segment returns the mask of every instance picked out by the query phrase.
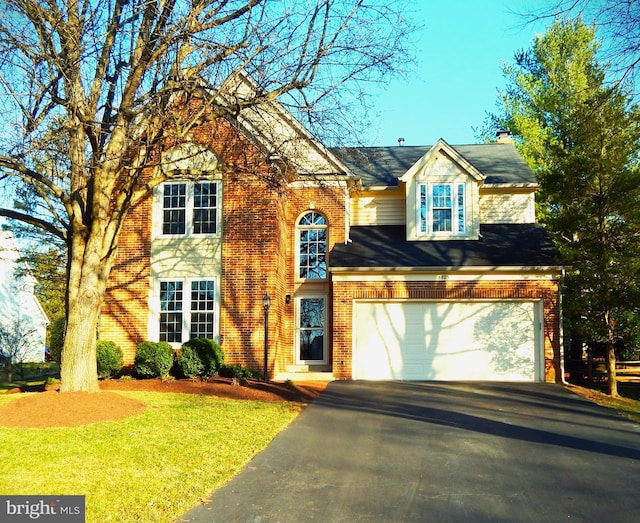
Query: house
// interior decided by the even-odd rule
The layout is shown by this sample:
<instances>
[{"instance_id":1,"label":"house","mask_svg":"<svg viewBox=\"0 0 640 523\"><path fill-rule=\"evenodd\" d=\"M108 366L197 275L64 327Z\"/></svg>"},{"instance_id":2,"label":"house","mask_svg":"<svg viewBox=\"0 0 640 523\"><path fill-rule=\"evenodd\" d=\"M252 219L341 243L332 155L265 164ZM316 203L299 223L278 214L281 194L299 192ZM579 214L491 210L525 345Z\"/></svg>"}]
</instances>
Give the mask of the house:
<instances>
[{"instance_id":1,"label":"house","mask_svg":"<svg viewBox=\"0 0 640 523\"><path fill-rule=\"evenodd\" d=\"M167 341L177 348L190 337L201 336L218 339L228 362L262 369L266 345L270 377L318 377L318 372L337 379L492 380L558 381L562 377L559 283L561 272L556 252L544 230L535 223L536 178L507 138L491 144L453 146L443 140L426 147L326 148L277 102L257 108L245 109L236 117L205 120L180 142L166 147L145 173L150 178L160 170L181 175L159 186L151 197L132 209L125 223L100 322L100 337L118 343L131 364L137 344L145 340ZM266 341L263 295L270 296Z\"/></svg>"},{"instance_id":2,"label":"house","mask_svg":"<svg viewBox=\"0 0 640 523\"><path fill-rule=\"evenodd\" d=\"M12 234L7 230L0 229L0 349L4 357L11 357L15 362L44 361L45 357L46 329L49 321L35 293L36 281L25 262L21 261L21 254L18 246Z\"/></svg>"}]
</instances>

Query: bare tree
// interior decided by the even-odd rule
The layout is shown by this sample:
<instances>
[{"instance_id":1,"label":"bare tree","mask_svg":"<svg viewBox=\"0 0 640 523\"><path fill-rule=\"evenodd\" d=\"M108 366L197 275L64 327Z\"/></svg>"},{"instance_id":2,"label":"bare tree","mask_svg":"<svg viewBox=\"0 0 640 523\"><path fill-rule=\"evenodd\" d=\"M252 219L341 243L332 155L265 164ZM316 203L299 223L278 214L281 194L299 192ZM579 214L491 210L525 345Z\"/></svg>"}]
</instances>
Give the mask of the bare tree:
<instances>
[{"instance_id":1,"label":"bare tree","mask_svg":"<svg viewBox=\"0 0 640 523\"><path fill-rule=\"evenodd\" d=\"M19 372L22 376L22 364L31 354L34 343L38 342L37 330L25 317L19 317L14 319L12 323L8 325L0 325L0 356L7 378L9 382L13 381L14 365L18 365Z\"/></svg>"},{"instance_id":2,"label":"bare tree","mask_svg":"<svg viewBox=\"0 0 640 523\"><path fill-rule=\"evenodd\" d=\"M586 23L596 25L599 38L602 42L602 56L609 64L610 73L617 75L615 81L627 81L630 85L634 81L640 67L640 3L635 0L604 0L595 2L591 0L555 0L540 8L534 8L523 15L530 21L545 19L566 18L574 18L581 17Z\"/></svg>"},{"instance_id":3,"label":"bare tree","mask_svg":"<svg viewBox=\"0 0 640 523\"><path fill-rule=\"evenodd\" d=\"M0 112L5 127L0 143L0 181L5 195L27 187L31 200L27 206L6 204L0 210L2 215L47 231L66 243L68 254L67 321L61 371L61 391L96 391L95 327L122 225L128 210L171 175L159 168L151 181L139 182L143 169L156 161L153 152L167 143L175 143L204 118L226 117L279 98L314 130L331 128L330 124L361 92L362 81L381 81L407 58L403 43L410 27L402 17L403 7L390 0L180 0L4 0L0 22ZM196 110L189 102L195 92L209 110ZM252 90L238 91L239 78L252 77ZM178 101L193 110L177 111Z\"/></svg>"}]
</instances>

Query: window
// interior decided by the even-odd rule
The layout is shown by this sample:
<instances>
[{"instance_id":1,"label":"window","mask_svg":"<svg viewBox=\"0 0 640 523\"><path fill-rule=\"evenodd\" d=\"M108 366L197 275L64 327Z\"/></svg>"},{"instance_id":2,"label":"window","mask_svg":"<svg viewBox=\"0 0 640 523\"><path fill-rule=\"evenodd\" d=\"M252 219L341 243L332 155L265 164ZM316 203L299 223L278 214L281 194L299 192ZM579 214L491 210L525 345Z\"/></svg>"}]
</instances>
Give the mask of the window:
<instances>
[{"instance_id":1,"label":"window","mask_svg":"<svg viewBox=\"0 0 640 523\"><path fill-rule=\"evenodd\" d=\"M183 281L164 281L160 283L160 341L172 342L182 343L182 330L183 316L182 312L183 290Z\"/></svg>"},{"instance_id":2,"label":"window","mask_svg":"<svg viewBox=\"0 0 640 523\"><path fill-rule=\"evenodd\" d=\"M462 235L466 231L465 208L465 183L441 183L439 184L419 184L419 230L421 234L437 234Z\"/></svg>"},{"instance_id":3,"label":"window","mask_svg":"<svg viewBox=\"0 0 640 523\"><path fill-rule=\"evenodd\" d=\"M187 235L218 234L218 181L206 181L192 183L182 182L165 183L162 187L162 235Z\"/></svg>"},{"instance_id":4,"label":"window","mask_svg":"<svg viewBox=\"0 0 640 523\"><path fill-rule=\"evenodd\" d=\"M160 313L159 324L160 341L180 344L187 341L183 333L188 333L188 339L197 337L214 338L215 334L215 280L165 280L160 282ZM184 291L189 288L189 292Z\"/></svg>"},{"instance_id":5,"label":"window","mask_svg":"<svg viewBox=\"0 0 640 523\"><path fill-rule=\"evenodd\" d=\"M325 217L317 212L312 211L303 215L298 223L298 276L302 279L327 279L327 223Z\"/></svg>"}]
</instances>

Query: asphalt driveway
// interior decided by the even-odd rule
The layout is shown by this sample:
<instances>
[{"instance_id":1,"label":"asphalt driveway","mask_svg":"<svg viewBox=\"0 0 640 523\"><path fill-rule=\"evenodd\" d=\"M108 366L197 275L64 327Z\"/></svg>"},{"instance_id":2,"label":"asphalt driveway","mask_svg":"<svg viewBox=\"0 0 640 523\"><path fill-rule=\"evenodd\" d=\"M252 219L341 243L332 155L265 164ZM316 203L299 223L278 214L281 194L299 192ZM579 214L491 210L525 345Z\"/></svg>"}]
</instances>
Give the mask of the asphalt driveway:
<instances>
[{"instance_id":1,"label":"asphalt driveway","mask_svg":"<svg viewBox=\"0 0 640 523\"><path fill-rule=\"evenodd\" d=\"M181 521L203 522L456 522L479 521L510 522L630 522L640 518L640 426L573 394L556 384L527 384L380 382L335 382L239 474L207 501L187 514Z\"/></svg>"}]
</instances>

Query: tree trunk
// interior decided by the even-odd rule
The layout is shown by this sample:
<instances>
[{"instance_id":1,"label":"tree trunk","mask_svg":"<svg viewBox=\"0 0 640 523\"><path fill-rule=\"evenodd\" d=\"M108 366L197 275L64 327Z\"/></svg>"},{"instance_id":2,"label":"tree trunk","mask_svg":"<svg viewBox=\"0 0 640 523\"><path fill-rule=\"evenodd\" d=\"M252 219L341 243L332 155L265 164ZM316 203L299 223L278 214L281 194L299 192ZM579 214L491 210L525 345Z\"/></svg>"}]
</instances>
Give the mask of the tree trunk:
<instances>
[{"instance_id":1,"label":"tree trunk","mask_svg":"<svg viewBox=\"0 0 640 523\"><path fill-rule=\"evenodd\" d=\"M616 369L616 358L615 351L613 343L610 340L606 345L606 359L607 381L608 386L607 389L609 395L613 397L618 397Z\"/></svg>"},{"instance_id":2,"label":"tree trunk","mask_svg":"<svg viewBox=\"0 0 640 523\"><path fill-rule=\"evenodd\" d=\"M86 240L80 232L73 236L69 256L67 299L67 319L62 354L60 392L75 392L79 391L94 392L99 391L96 356L97 325L113 255L114 250L111 250L111 256L101 257L101 245L105 235L99 228L94 226L91 237Z\"/></svg>"},{"instance_id":3,"label":"tree trunk","mask_svg":"<svg viewBox=\"0 0 640 523\"><path fill-rule=\"evenodd\" d=\"M100 304L77 303L68 309L67 323L62 354L60 392L75 392L79 391L94 392L99 391L97 372L96 349L96 340L97 314Z\"/></svg>"}]
</instances>

